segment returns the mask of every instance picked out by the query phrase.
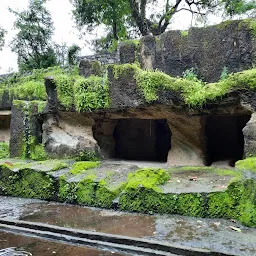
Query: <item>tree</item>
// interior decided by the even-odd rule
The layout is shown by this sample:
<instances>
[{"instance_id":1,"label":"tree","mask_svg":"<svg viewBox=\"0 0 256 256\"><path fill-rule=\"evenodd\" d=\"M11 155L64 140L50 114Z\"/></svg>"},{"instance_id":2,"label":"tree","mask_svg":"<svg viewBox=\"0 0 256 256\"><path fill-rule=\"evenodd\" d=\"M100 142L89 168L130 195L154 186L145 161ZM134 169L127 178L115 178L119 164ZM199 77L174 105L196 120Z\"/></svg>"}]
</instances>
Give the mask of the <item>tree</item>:
<instances>
[{"instance_id":1,"label":"tree","mask_svg":"<svg viewBox=\"0 0 256 256\"><path fill-rule=\"evenodd\" d=\"M111 29L111 31L106 38L107 39L107 43L114 44L119 40L127 39L127 25L126 27L127 20L131 19L131 12L128 0L76 0L71 0L74 8L73 13L76 23L81 29L85 24L90 32L94 27L104 24L106 27Z\"/></svg>"},{"instance_id":2,"label":"tree","mask_svg":"<svg viewBox=\"0 0 256 256\"><path fill-rule=\"evenodd\" d=\"M3 28L0 27L0 49L1 51L5 43L5 37L4 39L6 32Z\"/></svg>"},{"instance_id":3,"label":"tree","mask_svg":"<svg viewBox=\"0 0 256 256\"><path fill-rule=\"evenodd\" d=\"M64 42L60 43L62 44L55 44L54 46L54 50L56 55L57 61L57 65L61 65L59 66L63 67L67 66L68 62L68 56L67 58L68 52L68 47L66 43Z\"/></svg>"},{"instance_id":4,"label":"tree","mask_svg":"<svg viewBox=\"0 0 256 256\"><path fill-rule=\"evenodd\" d=\"M163 10L159 13L156 12L148 18L147 13L147 9L150 4L155 4L159 1L155 0L129 0L132 16L136 23L142 35L147 35L151 33L154 35L158 35L162 33L166 30L172 19L175 14L181 11L187 11L193 14L200 15L206 15L206 12L214 10L214 9L223 7L227 14L231 16L237 14L241 14L253 9L256 8L255 0L174 0L176 1L165 0Z\"/></svg>"},{"instance_id":5,"label":"tree","mask_svg":"<svg viewBox=\"0 0 256 256\"><path fill-rule=\"evenodd\" d=\"M107 28L111 28L106 37L100 39L96 41L96 48L98 45L102 49L109 47L118 41L126 39L130 37L128 32L130 27L139 29L139 34L144 36L149 34L158 35L166 31L167 27L171 24L174 15L182 11L187 11L194 15L204 16L209 12L216 10L223 10L230 16L237 14L242 14L248 11L256 8L255 0L161 0L96 0L71 0L74 7L73 13L77 24L80 27L87 25L89 29L104 23ZM154 8L150 12L150 8Z\"/></svg>"},{"instance_id":6,"label":"tree","mask_svg":"<svg viewBox=\"0 0 256 256\"><path fill-rule=\"evenodd\" d=\"M78 59L78 55L81 49L78 45L74 44L68 48L68 64L71 66L75 65L76 63L77 65Z\"/></svg>"},{"instance_id":7,"label":"tree","mask_svg":"<svg viewBox=\"0 0 256 256\"><path fill-rule=\"evenodd\" d=\"M42 68L47 68L47 67L56 65L56 55L53 48L52 44L51 39L54 29L50 13L44 6L47 0L29 0L29 4L28 9L20 12L9 9L9 11L15 14L17 18L13 26L19 31L11 43L12 51L18 53L18 63L20 71L26 70Z\"/></svg>"}]
</instances>

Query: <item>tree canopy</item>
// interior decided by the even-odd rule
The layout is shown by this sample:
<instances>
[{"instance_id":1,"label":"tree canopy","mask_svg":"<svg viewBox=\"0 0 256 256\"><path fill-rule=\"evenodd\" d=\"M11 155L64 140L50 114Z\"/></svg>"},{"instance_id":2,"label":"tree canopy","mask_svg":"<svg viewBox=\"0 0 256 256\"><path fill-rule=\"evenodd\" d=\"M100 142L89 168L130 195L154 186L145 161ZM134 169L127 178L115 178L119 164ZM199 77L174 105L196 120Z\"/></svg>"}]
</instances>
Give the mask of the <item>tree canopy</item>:
<instances>
[{"instance_id":1,"label":"tree canopy","mask_svg":"<svg viewBox=\"0 0 256 256\"><path fill-rule=\"evenodd\" d=\"M109 43L109 41L127 39L129 36L127 32L131 27L136 27L142 36L150 34L158 35L164 32L170 24L175 14L181 11L187 11L193 14L203 16L207 14L207 12L222 9L227 14L231 16L237 14L241 14L253 9L256 8L255 0L164 0L162 1L156 0L86 0L71 0L74 8L73 13L75 18L76 24L80 27L87 25L89 29L102 24L111 29L106 38L101 38L101 43ZM161 3L161 7L157 6Z\"/></svg>"},{"instance_id":2,"label":"tree canopy","mask_svg":"<svg viewBox=\"0 0 256 256\"><path fill-rule=\"evenodd\" d=\"M5 41L5 37L6 31L2 28L0 26L0 50L2 50L3 45L4 47Z\"/></svg>"},{"instance_id":3,"label":"tree canopy","mask_svg":"<svg viewBox=\"0 0 256 256\"><path fill-rule=\"evenodd\" d=\"M110 32L108 35L110 41L115 41L120 40L127 39L127 23L131 16L131 12L128 0L96 0L98 1L92 0L71 0L74 7L73 13L76 23L78 27L82 27L87 24L89 32L96 26L100 26L98 25L102 24L106 25L108 29L109 27Z\"/></svg>"},{"instance_id":4,"label":"tree canopy","mask_svg":"<svg viewBox=\"0 0 256 256\"><path fill-rule=\"evenodd\" d=\"M253 9L256 8L256 4L255 0L172 0L166 0L162 10L154 12L152 15L148 16L147 14L147 10L150 4L152 5L156 4L159 0L129 0L130 6L132 12L132 16L134 20L142 35L147 35L149 34L158 35L162 33L166 30L172 19L175 14L181 11L187 11L193 14L202 16L206 15L208 11L220 10L221 9L229 15L241 14Z\"/></svg>"},{"instance_id":5,"label":"tree canopy","mask_svg":"<svg viewBox=\"0 0 256 256\"><path fill-rule=\"evenodd\" d=\"M16 20L13 26L19 31L11 43L12 50L18 54L18 63L20 71L26 70L42 68L47 68L47 67L56 65L56 55L53 48L52 44L51 39L54 29L50 13L44 6L47 0L29 0L29 4L28 9L20 12L10 9L10 11L16 15Z\"/></svg>"}]
</instances>

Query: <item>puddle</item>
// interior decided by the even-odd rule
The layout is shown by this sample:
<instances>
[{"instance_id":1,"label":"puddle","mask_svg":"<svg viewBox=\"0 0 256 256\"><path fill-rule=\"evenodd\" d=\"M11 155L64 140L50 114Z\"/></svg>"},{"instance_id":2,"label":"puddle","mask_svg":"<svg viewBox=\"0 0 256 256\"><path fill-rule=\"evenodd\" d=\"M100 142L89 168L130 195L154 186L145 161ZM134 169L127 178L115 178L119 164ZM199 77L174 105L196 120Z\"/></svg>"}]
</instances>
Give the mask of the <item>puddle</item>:
<instances>
[{"instance_id":1,"label":"puddle","mask_svg":"<svg viewBox=\"0 0 256 256\"><path fill-rule=\"evenodd\" d=\"M2 232L0 232L0 249L3 249L13 247L17 248L17 254L15 254L12 252L7 252L10 254L4 254L11 256L16 255L23 256L27 255L40 256L48 256L52 255L57 256L86 256L84 255L93 256L124 256L128 254L121 254L117 252L112 251L103 251L91 248L82 247L78 247L67 244L41 240L37 238L29 237ZM22 255L21 251L25 252ZM19 250L21 254L18 254Z\"/></svg>"},{"instance_id":2,"label":"puddle","mask_svg":"<svg viewBox=\"0 0 256 256\"><path fill-rule=\"evenodd\" d=\"M151 216L144 216L128 214L123 214L120 212L87 208L77 206L69 205L43 204L30 204L25 209L20 219L21 220L46 223L59 226L81 229L106 233L116 234L130 236L139 238L153 235L155 231L155 218Z\"/></svg>"}]
</instances>

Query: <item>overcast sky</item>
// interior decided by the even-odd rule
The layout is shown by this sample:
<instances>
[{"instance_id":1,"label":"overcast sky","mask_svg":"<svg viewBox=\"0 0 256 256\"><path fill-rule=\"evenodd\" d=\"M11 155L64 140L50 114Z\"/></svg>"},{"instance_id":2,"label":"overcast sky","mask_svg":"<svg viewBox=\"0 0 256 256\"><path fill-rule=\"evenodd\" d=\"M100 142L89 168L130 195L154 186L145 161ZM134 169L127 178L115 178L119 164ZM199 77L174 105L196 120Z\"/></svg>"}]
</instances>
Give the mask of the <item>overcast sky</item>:
<instances>
[{"instance_id":1,"label":"overcast sky","mask_svg":"<svg viewBox=\"0 0 256 256\"><path fill-rule=\"evenodd\" d=\"M86 39L84 40L79 39L78 32L76 28L71 14L72 6L68 0L49 0L46 6L51 12L55 28L55 33L53 39L56 43L60 44L65 41L69 46L74 43L79 45L82 49L82 55L88 55L93 53L90 45L86 40L93 39L91 38L100 37L100 33L102 33L102 29L94 30L94 35L90 34L86 35ZM17 71L17 58L16 54L11 52L10 48L8 46L10 42L15 35L15 31L13 29L13 24L15 20L15 16L7 10L9 6L13 9L21 10L25 9L28 5L28 0L0 0L0 26L7 30L6 42L5 47L0 53L0 74L4 74L9 72L10 70ZM188 29L191 23L191 15L188 13L184 13L180 12L176 17L172 26L172 28L177 29ZM220 21L220 19L213 19L215 23Z\"/></svg>"}]
</instances>

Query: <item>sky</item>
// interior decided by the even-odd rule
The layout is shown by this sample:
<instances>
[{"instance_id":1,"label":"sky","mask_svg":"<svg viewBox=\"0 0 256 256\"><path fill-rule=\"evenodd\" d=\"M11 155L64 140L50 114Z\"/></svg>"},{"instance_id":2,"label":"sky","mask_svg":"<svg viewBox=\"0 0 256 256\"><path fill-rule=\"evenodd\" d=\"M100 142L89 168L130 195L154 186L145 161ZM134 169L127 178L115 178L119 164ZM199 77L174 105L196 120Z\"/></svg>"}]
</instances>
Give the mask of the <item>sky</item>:
<instances>
[{"instance_id":1,"label":"sky","mask_svg":"<svg viewBox=\"0 0 256 256\"><path fill-rule=\"evenodd\" d=\"M69 46L74 43L80 46L82 50L81 55L89 55L93 54L92 46L88 41L94 38L99 37L103 32L103 28L100 28L85 36L84 39L79 38L79 31L75 28L75 24L72 18L72 6L69 0L49 0L46 6L51 13L55 28L55 32L52 40L59 44L65 43ZM8 32L6 36L6 41L4 49L0 53L0 74L4 74L9 73L14 71L18 71L17 62L17 55L11 51L9 45L16 32L13 28L13 24L15 20L15 16L8 11L8 7L20 11L27 8L28 4L28 0L0 0L0 25ZM174 29L188 29L191 24L191 15L186 12L180 12L175 18L171 28ZM221 18L212 17L210 23L217 23L221 21Z\"/></svg>"}]
</instances>

